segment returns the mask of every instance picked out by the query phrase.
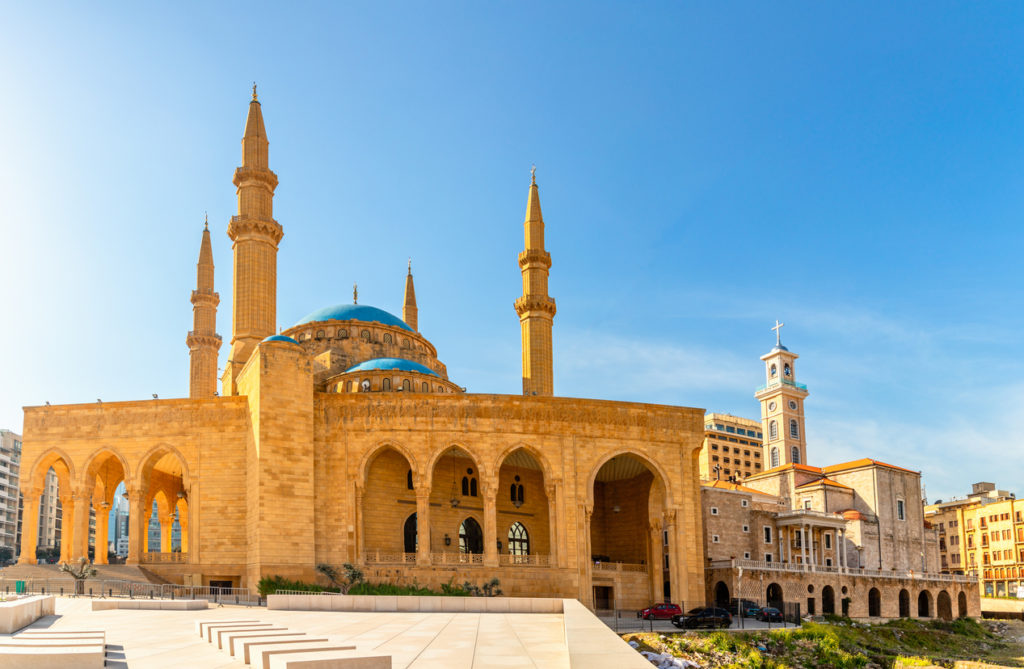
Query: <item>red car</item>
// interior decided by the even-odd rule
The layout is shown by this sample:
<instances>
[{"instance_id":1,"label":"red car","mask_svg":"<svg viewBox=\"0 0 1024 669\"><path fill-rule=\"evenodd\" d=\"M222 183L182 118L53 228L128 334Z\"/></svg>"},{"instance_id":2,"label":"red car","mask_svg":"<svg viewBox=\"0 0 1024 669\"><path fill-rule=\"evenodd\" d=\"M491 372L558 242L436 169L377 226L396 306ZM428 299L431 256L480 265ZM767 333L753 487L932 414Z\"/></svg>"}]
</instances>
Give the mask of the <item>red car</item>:
<instances>
[{"instance_id":1,"label":"red car","mask_svg":"<svg viewBox=\"0 0 1024 669\"><path fill-rule=\"evenodd\" d=\"M670 603L660 603L651 606L640 611L638 611L637 616L643 619L670 619L674 616L682 614L681 608L677 605Z\"/></svg>"}]
</instances>

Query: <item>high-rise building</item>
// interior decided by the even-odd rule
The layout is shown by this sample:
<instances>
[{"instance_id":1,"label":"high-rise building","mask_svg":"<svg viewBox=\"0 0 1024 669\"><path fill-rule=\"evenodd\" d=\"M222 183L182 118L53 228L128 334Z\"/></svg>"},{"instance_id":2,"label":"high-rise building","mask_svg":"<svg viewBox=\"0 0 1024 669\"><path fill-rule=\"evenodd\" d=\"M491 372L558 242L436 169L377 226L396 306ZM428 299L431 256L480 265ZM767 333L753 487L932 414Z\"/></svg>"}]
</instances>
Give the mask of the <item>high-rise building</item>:
<instances>
[{"instance_id":1,"label":"high-rise building","mask_svg":"<svg viewBox=\"0 0 1024 669\"><path fill-rule=\"evenodd\" d=\"M759 473L766 469L762 444L762 427L759 421L726 414L710 413L705 416L704 443L700 456L700 474L702 480L740 480Z\"/></svg>"},{"instance_id":2,"label":"high-rise building","mask_svg":"<svg viewBox=\"0 0 1024 669\"><path fill-rule=\"evenodd\" d=\"M21 436L8 430L0 430L0 548L11 549L16 554L20 547L19 516L19 478L21 454Z\"/></svg>"},{"instance_id":3,"label":"high-rise building","mask_svg":"<svg viewBox=\"0 0 1024 669\"><path fill-rule=\"evenodd\" d=\"M59 492L58 477L51 468L45 476L43 488L40 497L40 504L38 520L38 547L50 549L60 546L61 542L62 508Z\"/></svg>"}]
</instances>

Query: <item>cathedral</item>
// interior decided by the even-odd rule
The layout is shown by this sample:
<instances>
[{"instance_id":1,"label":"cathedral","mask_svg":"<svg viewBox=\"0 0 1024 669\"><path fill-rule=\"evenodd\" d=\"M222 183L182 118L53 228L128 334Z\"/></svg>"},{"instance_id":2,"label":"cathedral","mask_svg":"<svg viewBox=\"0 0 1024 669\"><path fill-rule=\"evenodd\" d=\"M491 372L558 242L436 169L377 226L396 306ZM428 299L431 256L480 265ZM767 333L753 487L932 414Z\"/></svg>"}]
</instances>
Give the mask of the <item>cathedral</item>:
<instances>
[{"instance_id":1,"label":"cathedral","mask_svg":"<svg viewBox=\"0 0 1024 669\"><path fill-rule=\"evenodd\" d=\"M428 586L499 579L506 595L570 597L599 608L635 608L663 600L704 603L705 563L698 460L704 437L703 409L559 397L553 395L552 327L557 308L547 289L552 257L545 248L543 219L535 174L529 186L524 226L524 250L517 256L523 293L514 303L522 335L522 393L506 395L471 393L450 378L435 346L419 331L412 267L406 274L402 317L357 301L322 308L277 333L277 255L285 231L272 212L278 177L270 168L268 135L254 88L243 133L241 166L236 169L237 213L226 226L233 252L230 352L218 387L217 293L210 230L202 232L193 305L194 321L186 339L190 355L189 398L26 407L23 440L24 539L20 563L34 563L39 500L48 472L55 472L64 516L62 559L73 560L106 543L108 512L122 483L130 509L128 560L176 583L254 588L265 575L316 581L318 564L356 563L370 580ZM146 536L153 507L160 527L159 542Z\"/></svg>"}]
</instances>

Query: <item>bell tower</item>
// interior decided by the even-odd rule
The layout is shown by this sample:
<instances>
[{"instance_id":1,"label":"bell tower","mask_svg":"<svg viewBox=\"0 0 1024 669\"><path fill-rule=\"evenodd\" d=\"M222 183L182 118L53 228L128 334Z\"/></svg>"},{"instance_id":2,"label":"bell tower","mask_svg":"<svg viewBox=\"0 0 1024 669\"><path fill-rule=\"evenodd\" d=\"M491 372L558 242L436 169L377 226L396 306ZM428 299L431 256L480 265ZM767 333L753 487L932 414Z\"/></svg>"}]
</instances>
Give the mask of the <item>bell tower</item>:
<instances>
[{"instance_id":1,"label":"bell tower","mask_svg":"<svg viewBox=\"0 0 1024 669\"><path fill-rule=\"evenodd\" d=\"M799 356L781 344L780 330L785 325L777 320L774 329L778 340L772 350L760 358L765 362L766 384L756 390L754 397L760 401L763 432L765 465L767 469L789 464L806 464L806 443L804 425L804 401L808 393L806 385L795 381L795 361Z\"/></svg>"},{"instance_id":2,"label":"bell tower","mask_svg":"<svg viewBox=\"0 0 1024 669\"><path fill-rule=\"evenodd\" d=\"M234 175L233 182L237 187L238 214L232 217L227 232L233 243L233 280L231 349L224 373L222 387L224 395L237 395L236 379L258 343L276 333L276 259L279 243L283 236L283 227L273 219L273 195L278 182L277 175L269 169L269 144L254 83L242 144L242 160Z\"/></svg>"},{"instance_id":3,"label":"bell tower","mask_svg":"<svg viewBox=\"0 0 1024 669\"><path fill-rule=\"evenodd\" d=\"M544 249L544 223L541 212L538 189L533 167L524 224L525 250L519 254L518 262L521 269L523 284L523 295L515 301L514 305L521 322L523 395L553 396L553 359L552 334L553 318L556 312L555 301L548 294L548 279L551 262L550 254Z\"/></svg>"}]
</instances>

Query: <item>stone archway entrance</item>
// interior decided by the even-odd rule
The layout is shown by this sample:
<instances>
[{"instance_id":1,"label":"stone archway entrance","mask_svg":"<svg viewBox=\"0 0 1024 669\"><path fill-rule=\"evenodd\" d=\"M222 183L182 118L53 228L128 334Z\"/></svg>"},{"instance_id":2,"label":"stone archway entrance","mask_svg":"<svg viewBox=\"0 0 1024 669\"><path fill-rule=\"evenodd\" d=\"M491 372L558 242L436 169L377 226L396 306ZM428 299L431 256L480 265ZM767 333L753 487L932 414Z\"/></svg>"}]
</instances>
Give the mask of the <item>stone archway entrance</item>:
<instances>
[{"instance_id":1,"label":"stone archway entrance","mask_svg":"<svg viewBox=\"0 0 1024 669\"><path fill-rule=\"evenodd\" d=\"M187 469L181 457L169 447L158 447L147 456L127 493L130 507L128 564L172 562L187 562L189 553L189 532L190 524L188 500L189 488ZM149 535L152 528L152 541Z\"/></svg>"},{"instance_id":2,"label":"stone archway entrance","mask_svg":"<svg viewBox=\"0 0 1024 669\"><path fill-rule=\"evenodd\" d=\"M827 585L823 587L821 594L822 602L822 614L835 614L835 596L832 586Z\"/></svg>"},{"instance_id":3,"label":"stone archway entrance","mask_svg":"<svg viewBox=\"0 0 1024 669\"><path fill-rule=\"evenodd\" d=\"M21 486L23 498L22 542L19 564L37 564L37 550L41 557L52 557L51 553L56 555L60 561L71 561L74 542L74 517L75 499L72 488L74 473L70 463L60 453L50 452L35 463L27 476L23 476ZM40 523L40 517L47 519L54 518L53 522Z\"/></svg>"},{"instance_id":4,"label":"stone archway entrance","mask_svg":"<svg viewBox=\"0 0 1024 669\"><path fill-rule=\"evenodd\" d=\"M780 611L784 611L784 600L782 587L776 583L770 583L766 589L766 598L767 606L779 609Z\"/></svg>"},{"instance_id":5,"label":"stone archway entrance","mask_svg":"<svg viewBox=\"0 0 1024 669\"><path fill-rule=\"evenodd\" d=\"M592 509L590 513L588 542L592 585L614 588L617 603L623 604L623 596L632 596L642 605L659 600L666 589L671 593L669 600L680 598L673 588L665 586L670 582L672 552L676 549L669 530L668 546L663 539L665 528L665 485L656 469L643 457L629 452L610 457L594 474L591 485Z\"/></svg>"},{"instance_id":6,"label":"stone archway entrance","mask_svg":"<svg viewBox=\"0 0 1024 669\"><path fill-rule=\"evenodd\" d=\"M967 617L968 613L967 598L964 592L961 591L958 596L958 617Z\"/></svg>"},{"instance_id":7,"label":"stone archway entrance","mask_svg":"<svg viewBox=\"0 0 1024 669\"><path fill-rule=\"evenodd\" d=\"M722 608L727 608L730 603L730 593L728 587L724 581L718 581L715 586L714 593L715 606Z\"/></svg>"},{"instance_id":8,"label":"stone archway entrance","mask_svg":"<svg viewBox=\"0 0 1024 669\"><path fill-rule=\"evenodd\" d=\"M948 621L953 619L952 608L952 602L949 594L945 590L941 590L936 599L936 611L937 615L940 619Z\"/></svg>"},{"instance_id":9,"label":"stone archway entrance","mask_svg":"<svg viewBox=\"0 0 1024 669\"><path fill-rule=\"evenodd\" d=\"M920 592L918 599L918 616L923 618L932 617L931 610L931 595L929 591L925 590Z\"/></svg>"},{"instance_id":10,"label":"stone archway entrance","mask_svg":"<svg viewBox=\"0 0 1024 669\"><path fill-rule=\"evenodd\" d=\"M910 603L910 597L909 592L905 589L901 589L899 593L899 617L906 618L911 616Z\"/></svg>"},{"instance_id":11,"label":"stone archway entrance","mask_svg":"<svg viewBox=\"0 0 1024 669\"><path fill-rule=\"evenodd\" d=\"M876 588L870 588L868 595L868 613L869 617L881 617L881 602L880 591Z\"/></svg>"}]
</instances>

